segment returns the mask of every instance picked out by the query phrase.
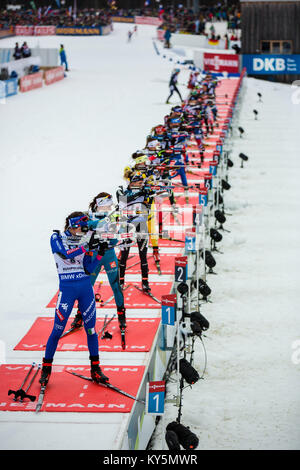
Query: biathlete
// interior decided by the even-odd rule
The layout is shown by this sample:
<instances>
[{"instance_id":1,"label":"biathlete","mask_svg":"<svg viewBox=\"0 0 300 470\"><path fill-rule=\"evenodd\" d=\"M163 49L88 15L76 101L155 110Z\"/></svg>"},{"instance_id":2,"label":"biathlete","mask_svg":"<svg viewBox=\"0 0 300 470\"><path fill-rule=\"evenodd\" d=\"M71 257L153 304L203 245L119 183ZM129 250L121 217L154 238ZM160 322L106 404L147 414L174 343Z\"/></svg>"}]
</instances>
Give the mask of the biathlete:
<instances>
[{"instance_id":1,"label":"biathlete","mask_svg":"<svg viewBox=\"0 0 300 470\"><path fill-rule=\"evenodd\" d=\"M50 242L52 251L55 261L59 278L59 293L56 305L53 329L48 339L41 374L40 383L46 386L50 377L53 359L60 338L63 332L76 300L83 317L84 328L86 332L91 364L91 376L94 381L100 383L106 383L109 379L103 373L99 365L99 355L98 336L95 330L96 318L96 309L95 298L90 275L101 261L108 244L101 244L92 237L87 244L81 244L81 238L88 230L88 217L82 212L74 212L66 218L65 229L63 233L56 231L52 234ZM96 251L96 257L92 257L93 251Z\"/></svg>"},{"instance_id":2,"label":"biathlete","mask_svg":"<svg viewBox=\"0 0 300 470\"><path fill-rule=\"evenodd\" d=\"M121 286L119 280L119 274L118 259L116 255L114 247L118 242L118 238L113 238L108 240L108 248L105 253L100 262L94 271L91 276L92 285L94 284L100 271L103 266L107 275L109 283L113 292L116 305L119 323L120 327L125 328L126 326L126 312L124 304L124 298ZM104 192L101 192L93 199L89 206L89 213L90 219L88 223L90 229L94 229L99 233L107 232L116 233L116 223L118 216L117 210L114 205L112 195ZM94 258L97 256L94 253Z\"/></svg>"},{"instance_id":3,"label":"biathlete","mask_svg":"<svg viewBox=\"0 0 300 470\"><path fill-rule=\"evenodd\" d=\"M135 230L137 234L137 243L141 266L142 284L142 288L144 292L150 292L151 289L148 280L148 275L149 271L147 258L148 242L149 237L147 223L149 212L149 200L150 192L143 188L145 180L142 172L128 172L127 170L126 175L129 180L129 184L125 190L120 186L117 192L117 197L120 209L124 214L128 213L127 218L127 222L135 227ZM124 285L127 260L129 255L131 243L130 240L125 240L123 244L120 245L121 254L119 262L120 276L120 282L122 286Z\"/></svg>"}]
</instances>

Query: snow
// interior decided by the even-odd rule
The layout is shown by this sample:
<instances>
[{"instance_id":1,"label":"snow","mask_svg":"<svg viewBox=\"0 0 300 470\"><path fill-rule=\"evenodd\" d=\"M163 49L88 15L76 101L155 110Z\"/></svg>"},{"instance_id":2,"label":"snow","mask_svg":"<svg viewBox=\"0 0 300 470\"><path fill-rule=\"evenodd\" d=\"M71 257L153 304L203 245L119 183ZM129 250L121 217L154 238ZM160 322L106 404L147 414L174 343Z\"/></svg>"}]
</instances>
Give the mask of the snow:
<instances>
[{"instance_id":1,"label":"snow","mask_svg":"<svg viewBox=\"0 0 300 470\"><path fill-rule=\"evenodd\" d=\"M292 103L290 86L246 78L247 89L243 103L239 124L245 129L244 137L234 136L232 158L234 165L229 174L230 189L225 195L227 218L224 228L232 232L222 232L223 240L218 247L224 254L215 253L217 275L208 275L207 282L212 289L211 302L203 305L201 312L211 323L204 342L208 357L208 366L203 380L184 392L183 416L181 422L197 434L200 440L198 449L300 449L300 443L300 360L292 361L294 341L299 341L300 331L299 305L300 253L299 243L300 221L296 214L299 201L299 156L297 123L300 117L300 106ZM205 356L199 339L193 364L200 374L203 370ZM177 417L177 410L170 406L165 417L165 425ZM241 151L250 157L241 169L239 156ZM155 442L161 447L161 431L158 425ZM170 396L177 392L173 384L168 387ZM253 107L259 111L258 120L254 120ZM257 92L261 92L263 103L258 102Z\"/></svg>"},{"instance_id":2,"label":"snow","mask_svg":"<svg viewBox=\"0 0 300 470\"><path fill-rule=\"evenodd\" d=\"M248 78L239 123L245 130L244 138L234 135L232 158L234 166L229 172L231 188L225 195L227 218L223 239L219 248L225 254L215 253L217 276L209 275L207 281L212 290L211 303L204 304L201 311L212 324L204 340L208 356L208 365L204 380L185 390L182 422L200 437L199 449L300 449L300 361L292 361L293 343L300 339L299 295L299 245L300 223L298 214L299 194L299 129L300 106L292 103L292 89L288 86ZM4 342L6 363L40 360L39 354L30 358L24 353L12 349L38 315L50 314L44 307L57 288L57 276L49 245L49 237L54 228L62 229L66 215L74 210L86 210L91 198L99 191L114 192L119 184L123 184L122 173L132 153L145 145L145 137L152 127L162 122L171 107L164 104L168 93L168 81L174 63L157 55L152 44L156 29L151 26L139 26L137 36L127 43L128 25L114 24L113 34L103 37L56 37L26 38L29 46L56 47L64 43L70 68L67 78L51 86L9 98L5 105L0 105L1 141L0 179L2 228L1 233L1 326L0 341ZM1 413L0 447L4 449L39 448L63 448L65 433L74 432L67 445L79 448L106 448L119 442L112 421L105 442L99 443L99 428L92 433L89 418L72 414L28 419L15 413ZM203 369L203 348L197 339L194 365L201 374ZM154 449L162 449L162 425L160 421L152 444ZM164 424L177 418L177 409L168 404ZM25 38L11 38L0 41L4 48ZM249 161L240 169L239 152L249 155ZM188 69L180 73L180 84L187 83ZM86 355L64 356L80 363ZM253 108L259 110L258 119L254 121ZM258 102L257 91L263 94L263 103ZM169 395L175 390L174 385L168 384ZM88 433L89 441L81 438Z\"/></svg>"}]
</instances>

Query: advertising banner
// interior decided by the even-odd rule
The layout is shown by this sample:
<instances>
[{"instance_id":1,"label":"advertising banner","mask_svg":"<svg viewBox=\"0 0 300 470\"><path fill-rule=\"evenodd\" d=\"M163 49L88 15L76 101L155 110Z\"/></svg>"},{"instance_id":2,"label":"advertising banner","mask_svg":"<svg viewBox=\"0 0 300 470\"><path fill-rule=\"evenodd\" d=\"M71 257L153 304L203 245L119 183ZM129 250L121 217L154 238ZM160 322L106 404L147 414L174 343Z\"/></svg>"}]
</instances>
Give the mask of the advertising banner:
<instances>
[{"instance_id":1,"label":"advertising banner","mask_svg":"<svg viewBox=\"0 0 300 470\"><path fill-rule=\"evenodd\" d=\"M56 27L56 35L60 35L79 36L86 36L97 35L101 35L101 27L88 27L83 26L79 27Z\"/></svg>"},{"instance_id":2,"label":"advertising banner","mask_svg":"<svg viewBox=\"0 0 300 470\"><path fill-rule=\"evenodd\" d=\"M47 85L49 85L63 79L64 77L64 68L61 66L55 68L47 70L44 75L45 83Z\"/></svg>"},{"instance_id":3,"label":"advertising banner","mask_svg":"<svg viewBox=\"0 0 300 470\"><path fill-rule=\"evenodd\" d=\"M11 26L8 28L0 28L0 39L2 38L11 37L9 36L14 36L14 28L15 27Z\"/></svg>"},{"instance_id":4,"label":"advertising banner","mask_svg":"<svg viewBox=\"0 0 300 470\"><path fill-rule=\"evenodd\" d=\"M16 95L18 92L18 80L17 78L13 78L5 81L0 81L0 100L10 96Z\"/></svg>"},{"instance_id":5,"label":"advertising banner","mask_svg":"<svg viewBox=\"0 0 300 470\"><path fill-rule=\"evenodd\" d=\"M25 36L30 36L34 35L39 36L44 36L55 35L56 33L56 27L51 25L47 26L27 26L17 25L15 28L15 33L16 35Z\"/></svg>"},{"instance_id":6,"label":"advertising banner","mask_svg":"<svg viewBox=\"0 0 300 470\"><path fill-rule=\"evenodd\" d=\"M205 71L216 72L223 73L221 72L235 73L239 73L239 56L235 54L208 53L206 51L203 55L203 66Z\"/></svg>"},{"instance_id":7,"label":"advertising banner","mask_svg":"<svg viewBox=\"0 0 300 470\"><path fill-rule=\"evenodd\" d=\"M300 55L289 55L291 54L283 55L278 54L274 55L252 55L245 54L243 57L243 65L247 70L248 74L258 75L260 74L264 75L269 74L300 74Z\"/></svg>"},{"instance_id":8,"label":"advertising banner","mask_svg":"<svg viewBox=\"0 0 300 470\"><path fill-rule=\"evenodd\" d=\"M25 92L38 88L42 87L43 83L43 72L39 72L29 75L24 75L26 76L20 78L20 90L21 92Z\"/></svg>"},{"instance_id":9,"label":"advertising banner","mask_svg":"<svg viewBox=\"0 0 300 470\"><path fill-rule=\"evenodd\" d=\"M39 36L46 36L55 35L56 33L56 27L54 26L35 26L34 31L34 35Z\"/></svg>"},{"instance_id":10,"label":"advertising banner","mask_svg":"<svg viewBox=\"0 0 300 470\"><path fill-rule=\"evenodd\" d=\"M20 36L30 36L34 35L34 26L28 26L16 25L15 28L15 35Z\"/></svg>"},{"instance_id":11,"label":"advertising banner","mask_svg":"<svg viewBox=\"0 0 300 470\"><path fill-rule=\"evenodd\" d=\"M138 24L153 25L158 26L162 24L162 20L156 17L139 16L135 16L135 23Z\"/></svg>"},{"instance_id":12,"label":"advertising banner","mask_svg":"<svg viewBox=\"0 0 300 470\"><path fill-rule=\"evenodd\" d=\"M126 17L116 16L112 16L111 18L113 22L131 23L134 23L135 21L134 17Z\"/></svg>"}]
</instances>

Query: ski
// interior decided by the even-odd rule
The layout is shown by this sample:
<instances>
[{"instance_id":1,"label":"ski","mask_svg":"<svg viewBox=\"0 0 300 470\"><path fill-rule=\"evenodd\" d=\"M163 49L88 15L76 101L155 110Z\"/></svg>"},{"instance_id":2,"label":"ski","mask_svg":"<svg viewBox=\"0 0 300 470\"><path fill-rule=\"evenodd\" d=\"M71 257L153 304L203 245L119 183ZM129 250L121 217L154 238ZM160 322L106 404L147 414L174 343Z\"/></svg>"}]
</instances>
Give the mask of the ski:
<instances>
[{"instance_id":1,"label":"ski","mask_svg":"<svg viewBox=\"0 0 300 470\"><path fill-rule=\"evenodd\" d=\"M35 411L36 413L40 412L41 409L43 404L45 392L46 390L46 386L48 385L41 385L40 393L38 399Z\"/></svg>"},{"instance_id":2,"label":"ski","mask_svg":"<svg viewBox=\"0 0 300 470\"><path fill-rule=\"evenodd\" d=\"M140 403L145 404L145 401L137 398L132 395L128 393L109 383L110 382L104 383L100 383L94 382L94 380L90 377L75 373L75 372L70 371L66 370L66 372L70 374L80 378L94 383L101 386L108 388L117 392Z\"/></svg>"},{"instance_id":3,"label":"ski","mask_svg":"<svg viewBox=\"0 0 300 470\"><path fill-rule=\"evenodd\" d=\"M60 338L61 339L66 336L71 334L77 331L80 331L83 327L83 325L79 327L72 327L62 334ZM98 335L102 332L103 332L107 325L111 322L114 317L114 316L106 323L105 328L103 327L98 334Z\"/></svg>"},{"instance_id":4,"label":"ski","mask_svg":"<svg viewBox=\"0 0 300 470\"><path fill-rule=\"evenodd\" d=\"M101 307L103 307L108 304L112 299L113 301L114 295L114 294L110 296L106 301L101 304ZM124 291L132 284L128 284L121 290Z\"/></svg>"},{"instance_id":5,"label":"ski","mask_svg":"<svg viewBox=\"0 0 300 470\"><path fill-rule=\"evenodd\" d=\"M138 261L133 264L125 268L128 270L137 265L140 264L140 261Z\"/></svg>"},{"instance_id":6,"label":"ski","mask_svg":"<svg viewBox=\"0 0 300 470\"><path fill-rule=\"evenodd\" d=\"M145 291L141 288L139 286L133 285L134 287L142 293L148 296L158 303L161 304L161 301L154 296L151 292L147 292Z\"/></svg>"},{"instance_id":7,"label":"ski","mask_svg":"<svg viewBox=\"0 0 300 470\"><path fill-rule=\"evenodd\" d=\"M160 261L159 260L155 260L155 259L154 257L155 264L159 275L161 275L162 274L160 265ZM128 270L136 265L140 264L140 261L137 262L132 265L127 267Z\"/></svg>"},{"instance_id":8,"label":"ski","mask_svg":"<svg viewBox=\"0 0 300 470\"><path fill-rule=\"evenodd\" d=\"M61 340L64 337L82 329L83 327L83 325L82 325L78 327L72 327L62 334L60 338Z\"/></svg>"}]
</instances>

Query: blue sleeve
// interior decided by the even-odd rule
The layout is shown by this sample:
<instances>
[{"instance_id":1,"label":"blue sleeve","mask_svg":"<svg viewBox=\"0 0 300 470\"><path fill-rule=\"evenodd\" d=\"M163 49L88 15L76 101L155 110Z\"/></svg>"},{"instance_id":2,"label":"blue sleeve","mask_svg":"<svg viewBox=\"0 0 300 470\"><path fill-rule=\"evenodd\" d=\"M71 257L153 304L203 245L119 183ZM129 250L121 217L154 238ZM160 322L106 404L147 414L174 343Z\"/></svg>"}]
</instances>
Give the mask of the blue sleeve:
<instances>
[{"instance_id":1,"label":"blue sleeve","mask_svg":"<svg viewBox=\"0 0 300 470\"><path fill-rule=\"evenodd\" d=\"M67 259L71 259L81 254L86 252L86 251L83 245L77 248L69 250L66 250L63 245L62 240L59 234L55 233L51 236L50 242L52 251L52 253L58 253L62 258Z\"/></svg>"}]
</instances>

